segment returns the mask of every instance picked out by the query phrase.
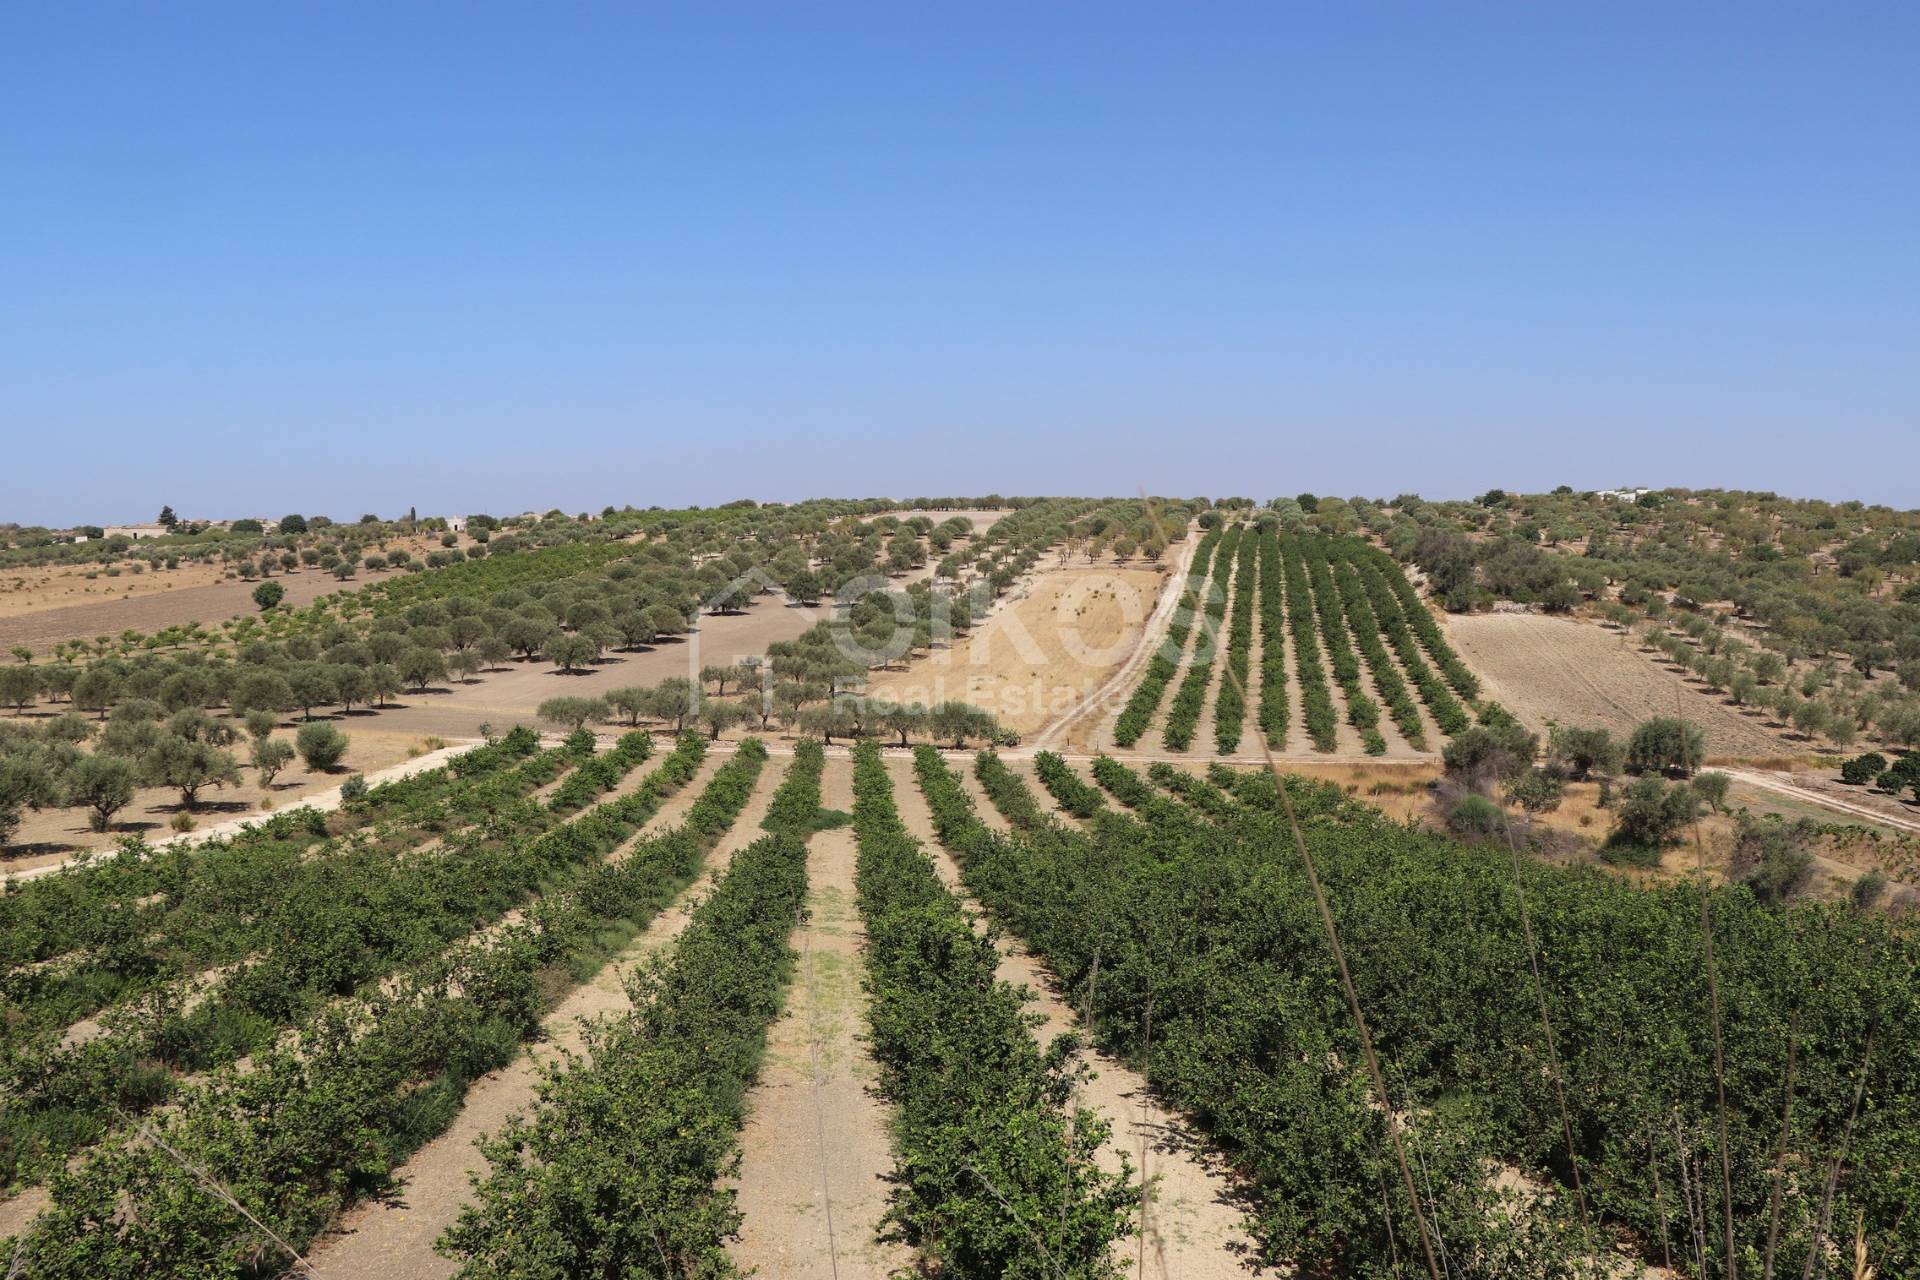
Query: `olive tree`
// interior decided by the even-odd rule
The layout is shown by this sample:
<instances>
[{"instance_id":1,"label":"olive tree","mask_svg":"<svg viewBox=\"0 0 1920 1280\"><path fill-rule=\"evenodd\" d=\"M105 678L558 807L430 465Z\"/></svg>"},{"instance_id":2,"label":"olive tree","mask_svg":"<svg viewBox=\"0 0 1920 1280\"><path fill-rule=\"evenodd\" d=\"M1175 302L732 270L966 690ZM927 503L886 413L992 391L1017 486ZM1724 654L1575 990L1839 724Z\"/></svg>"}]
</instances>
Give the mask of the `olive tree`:
<instances>
[{"instance_id":1,"label":"olive tree","mask_svg":"<svg viewBox=\"0 0 1920 1280\"><path fill-rule=\"evenodd\" d=\"M296 753L293 745L283 740L270 737L262 737L255 740L250 761L256 770L259 783L265 788L271 788L277 775L294 759Z\"/></svg>"},{"instance_id":2,"label":"olive tree","mask_svg":"<svg viewBox=\"0 0 1920 1280\"><path fill-rule=\"evenodd\" d=\"M611 716L611 708L607 699L595 697L561 696L548 699L539 704L536 713L541 720L572 731L578 731L590 721L604 721Z\"/></svg>"},{"instance_id":3,"label":"olive tree","mask_svg":"<svg viewBox=\"0 0 1920 1280\"><path fill-rule=\"evenodd\" d=\"M310 769L317 771L328 770L338 765L346 753L349 743L348 736L330 723L311 723L302 726L296 735L295 743L297 751Z\"/></svg>"},{"instance_id":4,"label":"olive tree","mask_svg":"<svg viewBox=\"0 0 1920 1280\"><path fill-rule=\"evenodd\" d=\"M1683 775L1690 774L1703 763L1705 754L1705 734L1696 724L1674 717L1656 717L1637 726L1628 742L1626 763L1635 772L1671 772Z\"/></svg>"},{"instance_id":5,"label":"olive tree","mask_svg":"<svg viewBox=\"0 0 1920 1280\"><path fill-rule=\"evenodd\" d=\"M97 832L108 832L114 815L133 801L135 780L133 766L126 759L109 754L95 753L81 758L67 772L65 781L68 802L88 809L90 828Z\"/></svg>"}]
</instances>

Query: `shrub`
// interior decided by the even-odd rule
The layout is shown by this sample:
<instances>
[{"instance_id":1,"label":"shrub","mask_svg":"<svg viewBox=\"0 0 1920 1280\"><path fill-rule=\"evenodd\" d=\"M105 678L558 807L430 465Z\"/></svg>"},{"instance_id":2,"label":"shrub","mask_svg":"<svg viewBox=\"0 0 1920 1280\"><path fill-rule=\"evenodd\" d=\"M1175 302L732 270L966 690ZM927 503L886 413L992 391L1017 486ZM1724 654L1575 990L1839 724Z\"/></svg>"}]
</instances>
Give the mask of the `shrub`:
<instances>
[{"instance_id":1,"label":"shrub","mask_svg":"<svg viewBox=\"0 0 1920 1280\"><path fill-rule=\"evenodd\" d=\"M606 699L575 696L560 696L545 700L537 707L537 714L542 721L577 732L589 721L604 721L611 717L611 709Z\"/></svg>"},{"instance_id":2,"label":"shrub","mask_svg":"<svg viewBox=\"0 0 1920 1280\"><path fill-rule=\"evenodd\" d=\"M1887 762L1884 756L1876 752L1868 752L1844 761L1841 766L1841 780L1848 785L1863 785L1872 781L1887 769Z\"/></svg>"},{"instance_id":3,"label":"shrub","mask_svg":"<svg viewBox=\"0 0 1920 1280\"><path fill-rule=\"evenodd\" d=\"M1454 835L1469 838L1483 838L1497 835L1505 829L1505 815L1498 805L1487 798L1476 793L1468 793L1460 798L1449 811L1446 819L1447 827Z\"/></svg>"},{"instance_id":4,"label":"shrub","mask_svg":"<svg viewBox=\"0 0 1920 1280\"><path fill-rule=\"evenodd\" d=\"M347 778L342 784L340 790L342 801L349 804L363 799L369 791L369 785L363 774L355 773Z\"/></svg>"},{"instance_id":5,"label":"shrub","mask_svg":"<svg viewBox=\"0 0 1920 1280\"><path fill-rule=\"evenodd\" d=\"M349 743L348 736L329 723L317 722L303 725L297 732L295 743L297 751L311 770L326 770L337 766L346 753Z\"/></svg>"},{"instance_id":6,"label":"shrub","mask_svg":"<svg viewBox=\"0 0 1920 1280\"><path fill-rule=\"evenodd\" d=\"M1573 780L1584 780L1593 774L1608 775L1619 772L1624 762L1625 749L1604 727L1582 728L1569 726L1552 728L1549 737L1548 751L1550 764L1565 771Z\"/></svg>"},{"instance_id":7,"label":"shrub","mask_svg":"<svg viewBox=\"0 0 1920 1280\"><path fill-rule=\"evenodd\" d=\"M276 776L291 762L295 755L295 748L285 741L264 736L256 741L252 754L252 763L256 768L261 785L270 788Z\"/></svg>"},{"instance_id":8,"label":"shrub","mask_svg":"<svg viewBox=\"0 0 1920 1280\"><path fill-rule=\"evenodd\" d=\"M1705 771L1698 774L1692 781L1691 785L1698 798L1716 812L1724 812L1732 780L1730 775L1719 771Z\"/></svg>"},{"instance_id":9,"label":"shrub","mask_svg":"<svg viewBox=\"0 0 1920 1280\"><path fill-rule=\"evenodd\" d=\"M1453 737L1443 749L1443 760L1448 776L1475 789L1485 788L1495 782L1513 777L1531 765L1538 741L1518 725L1492 727L1483 725L1467 729Z\"/></svg>"},{"instance_id":10,"label":"shrub","mask_svg":"<svg viewBox=\"0 0 1920 1280\"><path fill-rule=\"evenodd\" d=\"M1885 894L1888 886L1888 878L1877 869L1869 871L1853 883L1850 890L1850 898L1856 909L1863 911L1870 910L1877 906Z\"/></svg>"},{"instance_id":11,"label":"shrub","mask_svg":"<svg viewBox=\"0 0 1920 1280\"><path fill-rule=\"evenodd\" d=\"M1617 810L1614 827L1606 843L1612 848L1652 850L1656 862L1659 849L1677 839L1680 828L1696 816L1698 799L1691 787L1683 784L1673 784L1651 775L1636 780L1628 786Z\"/></svg>"},{"instance_id":12,"label":"shrub","mask_svg":"<svg viewBox=\"0 0 1920 1280\"><path fill-rule=\"evenodd\" d=\"M1530 769L1510 781L1505 792L1506 801L1533 814L1552 811L1561 803L1564 785L1559 777L1541 769Z\"/></svg>"},{"instance_id":13,"label":"shrub","mask_svg":"<svg viewBox=\"0 0 1920 1280\"><path fill-rule=\"evenodd\" d=\"M1806 818L1788 822L1775 817L1751 818L1743 814L1739 819L1732 859L1733 878L1746 885L1765 903L1780 904L1795 896L1805 885L1811 874L1812 855L1803 847L1818 836L1818 827Z\"/></svg>"},{"instance_id":14,"label":"shrub","mask_svg":"<svg viewBox=\"0 0 1920 1280\"><path fill-rule=\"evenodd\" d=\"M285 595L285 588L277 582L268 581L257 584L252 593L252 599L262 612L270 611L281 603Z\"/></svg>"}]
</instances>

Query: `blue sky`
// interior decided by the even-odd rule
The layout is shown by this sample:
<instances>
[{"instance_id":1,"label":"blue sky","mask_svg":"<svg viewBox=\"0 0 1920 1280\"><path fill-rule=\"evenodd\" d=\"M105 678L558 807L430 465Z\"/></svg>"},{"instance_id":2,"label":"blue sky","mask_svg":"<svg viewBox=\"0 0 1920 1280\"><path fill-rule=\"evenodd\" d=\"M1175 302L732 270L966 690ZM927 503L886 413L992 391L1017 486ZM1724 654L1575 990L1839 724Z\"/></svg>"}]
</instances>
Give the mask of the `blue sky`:
<instances>
[{"instance_id":1,"label":"blue sky","mask_svg":"<svg viewBox=\"0 0 1920 1280\"><path fill-rule=\"evenodd\" d=\"M303 510L335 515L921 492L1470 494L1492 486L1729 485L1920 506L1920 10L1902 5L901 4L9 4L0 16L0 519L46 522Z\"/></svg>"}]
</instances>

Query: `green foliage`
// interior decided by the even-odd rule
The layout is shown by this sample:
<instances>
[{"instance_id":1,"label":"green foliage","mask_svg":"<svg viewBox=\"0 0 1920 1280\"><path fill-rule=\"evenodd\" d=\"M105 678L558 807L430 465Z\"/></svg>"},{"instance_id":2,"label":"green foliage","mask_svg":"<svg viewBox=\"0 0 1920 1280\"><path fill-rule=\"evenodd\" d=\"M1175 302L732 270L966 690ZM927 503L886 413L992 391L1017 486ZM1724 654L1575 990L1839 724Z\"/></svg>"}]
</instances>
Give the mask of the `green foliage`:
<instances>
[{"instance_id":1,"label":"green foliage","mask_svg":"<svg viewBox=\"0 0 1920 1280\"><path fill-rule=\"evenodd\" d=\"M653 749L650 733L636 731L623 735L613 750L597 757L586 759L565 778L549 800L548 808L557 815L575 812L619 783L628 773L651 757Z\"/></svg>"},{"instance_id":2,"label":"green foliage","mask_svg":"<svg viewBox=\"0 0 1920 1280\"><path fill-rule=\"evenodd\" d=\"M1103 1173L1093 1155L1108 1137L1104 1122L1070 1103L1072 1080L1065 1043L1044 1054L1033 1041L1018 993L994 977L999 958L991 941L975 933L957 901L941 885L927 854L905 831L894 807L889 776L872 742L856 744L854 829L859 847L857 889L867 934L870 1046L880 1070L879 1091L894 1105L895 1180L888 1217L908 1240L955 1277L1117 1277L1112 1243L1129 1229L1133 1196L1129 1175ZM923 779L936 772L948 785L929 793L937 829L951 832L964 797L936 751L916 748L916 768Z\"/></svg>"},{"instance_id":3,"label":"green foliage","mask_svg":"<svg viewBox=\"0 0 1920 1280\"><path fill-rule=\"evenodd\" d=\"M560 696L543 700L537 708L537 716L545 722L572 731L580 730L587 722L600 722L609 719L612 713L608 700L596 697Z\"/></svg>"},{"instance_id":4,"label":"green foliage","mask_svg":"<svg viewBox=\"0 0 1920 1280\"><path fill-rule=\"evenodd\" d=\"M1105 801L1099 789L1084 782L1057 753L1042 751L1034 756L1034 773L1062 808L1075 817L1084 819L1090 817L1104 806Z\"/></svg>"},{"instance_id":5,"label":"green foliage","mask_svg":"<svg viewBox=\"0 0 1920 1280\"><path fill-rule=\"evenodd\" d=\"M1531 767L1537 748L1537 739L1517 725L1495 727L1482 724L1459 732L1443 747L1442 758L1448 776L1469 787L1485 790L1495 783L1515 778Z\"/></svg>"},{"instance_id":6,"label":"green foliage","mask_svg":"<svg viewBox=\"0 0 1920 1280\"><path fill-rule=\"evenodd\" d=\"M1510 779L1505 787L1504 796L1506 802L1533 814L1549 812L1557 808L1562 799L1564 785L1560 777L1548 771L1530 768Z\"/></svg>"},{"instance_id":7,"label":"green foliage","mask_svg":"<svg viewBox=\"0 0 1920 1280\"><path fill-rule=\"evenodd\" d=\"M1476 793L1469 792L1461 796L1448 810L1446 820L1448 831L1463 838L1488 838L1503 833L1506 828L1505 815L1499 806L1489 799Z\"/></svg>"},{"instance_id":8,"label":"green foliage","mask_svg":"<svg viewBox=\"0 0 1920 1280\"><path fill-rule=\"evenodd\" d=\"M283 949L230 981L210 1006L288 986L286 949L351 940L337 960L369 966L368 939L397 930L418 937L431 920L459 937L485 918L480 902L502 910L515 898L545 887L549 894L519 923L489 941L445 949L430 943L386 991L342 1004L328 1003L289 1048L270 1029L246 1075L216 1075L177 1092L172 1110L151 1122L205 1174L241 1191L258 1217L283 1238L303 1245L331 1220L343 1200L380 1188L401 1159L451 1121L468 1082L512 1057L518 1041L535 1030L546 999L600 961L609 931L630 930L659 910L694 875L709 840L691 826L664 833L621 860L604 858L696 771L705 746L687 738L638 790L533 838L474 844L445 862L452 876L422 874L437 864L379 859L413 901L348 898L330 886L319 899L288 893L293 876L368 872L369 863L348 853L281 863L272 901L296 913L273 924ZM213 1275L226 1258L271 1255L255 1227L200 1190L199 1178L143 1138L116 1132L74 1175L56 1180L51 1207L22 1244L28 1274L66 1280L108 1271L167 1279ZM744 750L714 777L726 795L707 810L704 830L713 831L721 811L737 812L760 761ZM359 984L341 974L325 984L338 993Z\"/></svg>"},{"instance_id":9,"label":"green foliage","mask_svg":"<svg viewBox=\"0 0 1920 1280\"><path fill-rule=\"evenodd\" d=\"M1705 731L1690 722L1672 717L1657 717L1637 725L1627 745L1626 760L1628 768L1637 771L1671 772L1686 776L1700 767L1705 757Z\"/></svg>"},{"instance_id":10,"label":"green foliage","mask_svg":"<svg viewBox=\"0 0 1920 1280\"><path fill-rule=\"evenodd\" d=\"M295 736L295 748L309 769L323 771L338 767L349 747L348 736L330 723L318 722L301 725Z\"/></svg>"},{"instance_id":11,"label":"green foliage","mask_svg":"<svg viewBox=\"0 0 1920 1280\"><path fill-rule=\"evenodd\" d=\"M1772 814L1756 818L1743 812L1737 819L1735 841L1731 859L1733 879L1745 884L1761 901L1777 905L1797 896L1812 876L1812 856L1806 847L1818 837L1818 826L1806 818L1789 821Z\"/></svg>"},{"instance_id":12,"label":"green foliage","mask_svg":"<svg viewBox=\"0 0 1920 1280\"><path fill-rule=\"evenodd\" d=\"M1219 770L1237 800L1204 822L1149 812L1087 832L1057 823L998 837L951 821L942 828L970 889L1046 962L1073 1006L1090 1010L1095 1033L1196 1118L1234 1162L1251 1199L1254 1233L1269 1257L1311 1273L1390 1275L1405 1272L1407 1213L1313 901L1291 847L1271 775ZM1572 1216L1563 1135L1553 1098L1507 850L1460 845L1398 825L1325 785L1286 780L1315 853L1430 1212L1463 1276L1589 1275L1591 1251ZM1765 1236L1787 1029L1798 1009L1802 1024L1790 1165L1824 1169L1842 1142L1866 1029L1878 1021L1869 1092L1881 1102L1861 1115L1834 1205L1834 1222L1864 1212L1876 1263L1899 1275L1920 1259L1920 1235L1906 1214L1920 1077L1902 1045L1919 1033L1903 1015L1920 982L1913 941L1860 913L1766 907L1738 888L1712 891L1729 1080L1729 1125L1738 1246L1755 1258ZM1663 1229L1677 1257L1693 1247L1676 1212L1678 1162L1710 1159L1716 1096L1696 885L1641 887L1600 873L1524 863L1528 903L1585 1186L1614 1222L1658 1250ZM1790 1197L1781 1217L1782 1274L1797 1274L1807 1254L1819 1197ZM1554 1198L1501 1196L1484 1171L1509 1163L1562 1192ZM1707 1222L1721 1220L1717 1183L1691 1182ZM1705 1232L1706 1273L1720 1271L1716 1237Z\"/></svg>"},{"instance_id":13,"label":"green foliage","mask_svg":"<svg viewBox=\"0 0 1920 1280\"><path fill-rule=\"evenodd\" d=\"M261 612L267 612L276 608L285 597L285 589L279 582L265 581L257 585L251 594L253 601Z\"/></svg>"},{"instance_id":14,"label":"green foliage","mask_svg":"<svg viewBox=\"0 0 1920 1280\"><path fill-rule=\"evenodd\" d=\"M1209 530L1201 539L1196 549L1186 590L1170 624L1166 639L1150 660L1146 671L1117 718L1114 731L1116 743L1124 748L1133 746L1151 723L1165 689L1179 669L1180 660L1199 609L1198 584L1203 583L1222 533L1217 527Z\"/></svg>"},{"instance_id":15,"label":"green foliage","mask_svg":"<svg viewBox=\"0 0 1920 1280\"><path fill-rule=\"evenodd\" d=\"M1213 560L1211 578L1205 588L1204 602L1185 674L1170 705L1163 735L1168 750L1185 751L1189 747L1212 680L1213 666L1218 653L1220 629L1229 598L1229 579L1244 531L1242 526L1234 525L1226 529Z\"/></svg>"},{"instance_id":16,"label":"green foliage","mask_svg":"<svg viewBox=\"0 0 1920 1280\"><path fill-rule=\"evenodd\" d=\"M67 802L87 808L91 828L101 833L110 829L113 815L131 803L134 793L134 772L130 763L122 758L101 752L80 758L66 773L64 780Z\"/></svg>"},{"instance_id":17,"label":"green foliage","mask_svg":"<svg viewBox=\"0 0 1920 1280\"><path fill-rule=\"evenodd\" d=\"M990 801L1009 823L1018 828L1029 829L1043 825L1051 820L1025 785L993 751L981 750L975 758L975 774Z\"/></svg>"},{"instance_id":18,"label":"green foliage","mask_svg":"<svg viewBox=\"0 0 1920 1280\"><path fill-rule=\"evenodd\" d=\"M1608 837L1606 852L1611 851L1615 861L1634 861L1637 854L1640 863L1657 862L1659 849L1676 841L1682 828L1697 816L1700 801L1692 788L1684 783L1670 783L1655 775L1647 775L1636 779L1628 785L1616 810L1614 826Z\"/></svg>"},{"instance_id":19,"label":"green foliage","mask_svg":"<svg viewBox=\"0 0 1920 1280\"><path fill-rule=\"evenodd\" d=\"M1626 749L1604 728L1584 728L1572 726L1555 726L1549 731L1548 758L1550 767L1560 770L1573 780L1583 781L1594 775L1610 776L1618 773L1625 763Z\"/></svg>"},{"instance_id":20,"label":"green foliage","mask_svg":"<svg viewBox=\"0 0 1920 1280\"><path fill-rule=\"evenodd\" d=\"M1851 785L1863 785L1872 781L1887 769L1887 761L1879 752L1868 752L1844 761L1841 766L1841 781Z\"/></svg>"}]
</instances>

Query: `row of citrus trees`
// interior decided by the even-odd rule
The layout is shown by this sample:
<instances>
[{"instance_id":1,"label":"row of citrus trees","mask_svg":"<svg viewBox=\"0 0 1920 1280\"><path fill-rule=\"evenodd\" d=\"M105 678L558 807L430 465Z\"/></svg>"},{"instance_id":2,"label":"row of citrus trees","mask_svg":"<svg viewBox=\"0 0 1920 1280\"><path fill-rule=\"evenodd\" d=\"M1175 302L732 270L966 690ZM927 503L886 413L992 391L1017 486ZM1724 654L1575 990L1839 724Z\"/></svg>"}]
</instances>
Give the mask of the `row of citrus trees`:
<instances>
[{"instance_id":1,"label":"row of citrus trees","mask_svg":"<svg viewBox=\"0 0 1920 1280\"><path fill-rule=\"evenodd\" d=\"M1254 630L1253 624L1260 537L1249 534L1242 537L1238 546L1228 636L1226 666L1215 700L1215 728L1216 746L1221 755L1230 755L1238 749L1244 724Z\"/></svg>"},{"instance_id":2,"label":"row of citrus trees","mask_svg":"<svg viewBox=\"0 0 1920 1280\"><path fill-rule=\"evenodd\" d=\"M555 819L528 795L591 751L590 741L523 756L538 740L527 732L471 763L375 790L335 819L375 824L344 837L324 838L325 820L311 810L292 811L229 840L155 851L131 841L112 859L28 883L5 900L12 965L6 980L12 1015L0 1044L0 1078L6 1086L0 1113L0 1149L9 1181L36 1175L99 1135L115 1112L136 1113L171 1094L177 1070L206 1070L253 1052L327 999L442 947L496 903L493 886L464 872L488 869L509 849L542 847ZM395 856L450 833L448 853L405 863ZM83 1018L95 1019L99 1034L76 1036L69 1031ZM623 743L629 759L646 758Z\"/></svg>"},{"instance_id":3,"label":"row of citrus trees","mask_svg":"<svg viewBox=\"0 0 1920 1280\"><path fill-rule=\"evenodd\" d=\"M1598 1275L1618 1238L1690 1275L1723 1272L1722 1222L1732 1218L1737 1264L1750 1273L1803 1274L1858 1229L1880 1274L1911 1274L1920 1264L1913 1175L1920 1158L1920 949L1898 924L1835 906L1768 908L1739 886L1707 890L1723 1031L1724 1073L1716 1073L1700 887L1635 885L1593 872L1533 864L1401 827L1331 788L1286 780L1317 863L1379 1054L1426 1216L1450 1275ZM1176 788L1186 804L1151 802L1139 776L1109 760L1095 774L1136 816L1101 815L1090 832L1044 821L1002 838L974 831L955 843L970 889L1047 961L1099 1035L1204 1123L1249 1181L1260 1243L1276 1259L1347 1274L1406 1274L1412 1221L1313 901L1269 775L1219 771ZM1516 1194L1491 1175L1504 1165L1554 1194ZM1720 1191L1720 1082L1724 1078L1729 1204ZM1552 1085L1556 1062L1567 1084L1564 1126ZM1524 886L1535 945L1518 918Z\"/></svg>"},{"instance_id":4,"label":"row of citrus trees","mask_svg":"<svg viewBox=\"0 0 1920 1280\"><path fill-rule=\"evenodd\" d=\"M1243 526L1234 525L1227 528L1213 560L1210 578L1205 588L1200 620L1186 672L1176 690L1163 731L1163 741L1169 750L1184 751L1189 748L1211 683L1212 670L1219 646L1219 636L1229 597L1229 586L1239 545L1247 534Z\"/></svg>"},{"instance_id":5,"label":"row of citrus trees","mask_svg":"<svg viewBox=\"0 0 1920 1280\"><path fill-rule=\"evenodd\" d=\"M515 1119L484 1143L490 1172L438 1248L462 1263L460 1275L470 1279L543 1275L682 1276L731 1274L724 1246L741 1222L728 1176L737 1165L746 1094L754 1079L794 964L789 942L807 893L806 842L818 822L824 750L816 741L801 741L762 824L771 833L740 850L661 966L637 970L627 985L634 1012L589 1033L589 1054L549 1074L533 1115Z\"/></svg>"},{"instance_id":6,"label":"row of citrus trees","mask_svg":"<svg viewBox=\"0 0 1920 1280\"><path fill-rule=\"evenodd\" d=\"M1392 559L1357 538L1281 533L1273 529L1236 525L1210 531L1199 546L1187 593L1163 643L1116 720L1114 741L1123 748L1137 745L1153 721L1167 686L1185 668L1163 724L1163 744L1172 751L1190 750L1210 688L1214 698L1214 747L1223 755L1239 750L1254 690L1252 655L1257 625L1261 643L1256 721L1267 746L1280 750L1288 743L1291 713L1286 663L1290 640L1308 738L1316 751L1334 751L1341 706L1369 754L1385 753L1378 697L1409 745L1420 751L1429 746L1418 702L1424 702L1441 731L1451 736L1471 723L1462 701L1478 697L1478 685ZM1216 671L1215 653L1227 653L1222 669ZM1216 644L1224 621L1225 645Z\"/></svg>"},{"instance_id":7,"label":"row of citrus trees","mask_svg":"<svg viewBox=\"0 0 1920 1280\"><path fill-rule=\"evenodd\" d=\"M688 738L639 787L529 841L509 840L513 851L481 869L467 859L469 877L492 888L526 883L542 893L519 924L484 932L362 986L353 998L326 1001L300 1029L257 1052L246 1069L227 1067L177 1091L169 1108L108 1136L83 1162L52 1179L53 1204L19 1244L27 1275L57 1277L123 1273L153 1277L278 1274L288 1262L283 1249L310 1241L349 1202L386 1189L399 1163L453 1120L470 1082L510 1059L558 998L690 884L710 846L743 807L765 759L765 747L751 738L713 776L683 825L641 842L617 860L607 857L695 774L705 749L697 738Z\"/></svg>"},{"instance_id":8,"label":"row of citrus trees","mask_svg":"<svg viewBox=\"0 0 1920 1280\"><path fill-rule=\"evenodd\" d=\"M1183 595L1169 626L1167 637L1151 658L1141 679L1117 718L1114 732L1117 745L1130 748L1144 735L1157 713L1166 688L1176 674L1201 607L1198 593L1189 586ZM1196 548L1189 574L1189 584L1204 579L1223 536L1223 530L1216 527L1205 534Z\"/></svg>"},{"instance_id":9,"label":"row of citrus trees","mask_svg":"<svg viewBox=\"0 0 1920 1280\"><path fill-rule=\"evenodd\" d=\"M947 1274L963 1277L1105 1277L1117 1275L1112 1246L1130 1227L1134 1191L1128 1172L1103 1173L1095 1155L1109 1136L1106 1124L1074 1103L1070 1045L1042 1050L1031 1034L1020 993L995 978L999 958L991 940L976 931L960 903L941 883L926 851L909 835L898 815L887 770L874 743L854 747L854 830L858 846L856 888L865 928L870 1047L879 1069L879 1091L893 1105L894 1185L888 1217L904 1237ZM936 823L950 822L951 797L932 797ZM915 753L922 771L940 765L937 752L922 746Z\"/></svg>"}]
</instances>

